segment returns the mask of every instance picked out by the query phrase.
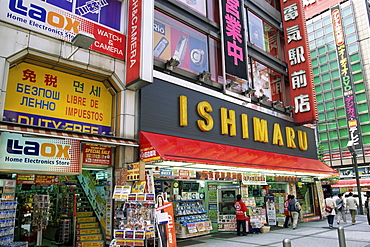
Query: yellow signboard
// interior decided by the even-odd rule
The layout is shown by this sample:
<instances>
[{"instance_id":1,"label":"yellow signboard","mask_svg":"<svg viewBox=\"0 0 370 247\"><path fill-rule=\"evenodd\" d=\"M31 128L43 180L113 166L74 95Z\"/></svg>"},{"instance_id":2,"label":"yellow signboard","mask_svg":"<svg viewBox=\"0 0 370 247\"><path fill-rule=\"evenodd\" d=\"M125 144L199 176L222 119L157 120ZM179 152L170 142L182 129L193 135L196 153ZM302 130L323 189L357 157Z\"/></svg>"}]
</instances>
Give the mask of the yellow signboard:
<instances>
[{"instance_id":1,"label":"yellow signboard","mask_svg":"<svg viewBox=\"0 0 370 247\"><path fill-rule=\"evenodd\" d=\"M4 115L7 121L15 121L19 123L35 126L69 130L87 133L101 134L102 132L109 133L111 130L112 100L112 96L102 82L92 80L78 76L26 63L22 63L10 69L5 104Z\"/></svg>"}]
</instances>

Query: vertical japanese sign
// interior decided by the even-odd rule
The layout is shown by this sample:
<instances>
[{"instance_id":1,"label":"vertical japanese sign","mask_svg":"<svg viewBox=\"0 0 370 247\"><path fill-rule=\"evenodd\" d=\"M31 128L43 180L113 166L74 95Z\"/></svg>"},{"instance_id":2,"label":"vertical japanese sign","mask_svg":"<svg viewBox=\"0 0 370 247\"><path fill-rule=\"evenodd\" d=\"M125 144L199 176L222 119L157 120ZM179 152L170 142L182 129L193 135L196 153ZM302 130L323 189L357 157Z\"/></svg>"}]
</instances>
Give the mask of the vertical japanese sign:
<instances>
[{"instance_id":1,"label":"vertical japanese sign","mask_svg":"<svg viewBox=\"0 0 370 247\"><path fill-rule=\"evenodd\" d=\"M311 68L311 61L309 55L309 50L306 29L305 19L303 11L303 6L301 0L281 0L281 5L283 10L282 19L285 32L286 48L287 52L289 76L292 104L294 110L293 114L294 122L300 125L314 122L317 118L316 98L314 92Z\"/></svg>"},{"instance_id":2,"label":"vertical japanese sign","mask_svg":"<svg viewBox=\"0 0 370 247\"><path fill-rule=\"evenodd\" d=\"M127 58L126 59L126 84L128 88L135 89L139 89L148 84L152 83L153 79L152 73L153 67L153 35L154 11L154 0L145 0L145 8L144 5L144 0L128 0L127 40L126 49Z\"/></svg>"},{"instance_id":3,"label":"vertical japanese sign","mask_svg":"<svg viewBox=\"0 0 370 247\"><path fill-rule=\"evenodd\" d=\"M344 97L348 129L349 129L349 140L353 141L356 150L362 148L362 141L360 128L358 118L358 114L355 97L354 86L351 76L351 69L348 55L347 51L341 18L341 12L340 14L339 4L331 9L331 13L334 30L334 34L336 43L336 47L341 75L342 88Z\"/></svg>"},{"instance_id":4,"label":"vertical japanese sign","mask_svg":"<svg viewBox=\"0 0 370 247\"><path fill-rule=\"evenodd\" d=\"M244 10L243 6L239 0L221 0L221 19L223 20L222 33L223 42L224 50L224 57L225 67L226 73L236 76L243 79L248 79L247 69L247 59L246 54L243 15L242 11Z\"/></svg>"}]
</instances>

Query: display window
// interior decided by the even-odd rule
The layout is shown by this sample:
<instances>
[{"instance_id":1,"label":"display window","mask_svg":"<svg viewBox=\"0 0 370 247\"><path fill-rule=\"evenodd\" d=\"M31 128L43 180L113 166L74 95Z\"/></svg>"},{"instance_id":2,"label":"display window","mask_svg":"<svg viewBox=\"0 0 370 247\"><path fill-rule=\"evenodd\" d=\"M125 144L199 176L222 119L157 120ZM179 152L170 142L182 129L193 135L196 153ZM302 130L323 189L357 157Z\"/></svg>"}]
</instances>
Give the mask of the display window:
<instances>
[{"instance_id":1,"label":"display window","mask_svg":"<svg viewBox=\"0 0 370 247\"><path fill-rule=\"evenodd\" d=\"M209 71L208 48L207 36L161 13L157 11L155 12L154 27L154 47L153 54L155 58L165 61L172 58L179 61L178 67L198 74L204 71Z\"/></svg>"},{"instance_id":2,"label":"display window","mask_svg":"<svg viewBox=\"0 0 370 247\"><path fill-rule=\"evenodd\" d=\"M284 50L281 42L283 39L283 34L278 30L260 18L256 15L249 11L248 14L248 29L249 41L256 46L266 52L280 60L284 61Z\"/></svg>"},{"instance_id":3,"label":"display window","mask_svg":"<svg viewBox=\"0 0 370 247\"><path fill-rule=\"evenodd\" d=\"M282 75L269 68L261 63L251 59L248 67L250 80L253 82L253 87L256 91L255 94L258 98L263 95L267 96L269 101L274 101L278 100L284 103L283 92L282 92L284 87L282 83L284 79Z\"/></svg>"}]
</instances>

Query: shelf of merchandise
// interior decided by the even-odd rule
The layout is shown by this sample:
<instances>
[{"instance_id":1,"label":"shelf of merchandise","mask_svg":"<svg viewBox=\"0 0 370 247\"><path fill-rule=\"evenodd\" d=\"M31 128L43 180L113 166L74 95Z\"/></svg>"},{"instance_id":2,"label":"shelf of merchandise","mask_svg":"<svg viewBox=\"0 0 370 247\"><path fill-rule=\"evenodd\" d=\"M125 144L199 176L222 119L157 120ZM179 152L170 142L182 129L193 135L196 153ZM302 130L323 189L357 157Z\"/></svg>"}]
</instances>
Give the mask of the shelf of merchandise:
<instances>
[{"instance_id":1,"label":"shelf of merchandise","mask_svg":"<svg viewBox=\"0 0 370 247\"><path fill-rule=\"evenodd\" d=\"M186 238L204 235L209 234L212 229L212 225L210 220L206 213L206 211L203 205L203 200L199 199L192 199L190 200L183 200L174 202L175 206L175 221L176 237L180 239L182 238Z\"/></svg>"},{"instance_id":2,"label":"shelf of merchandise","mask_svg":"<svg viewBox=\"0 0 370 247\"><path fill-rule=\"evenodd\" d=\"M17 203L15 200L15 180L5 180L1 179L0 182L0 245L12 245L14 241L15 223L17 208Z\"/></svg>"},{"instance_id":3,"label":"shelf of merchandise","mask_svg":"<svg viewBox=\"0 0 370 247\"><path fill-rule=\"evenodd\" d=\"M152 195L152 200L134 200L114 199L115 204L114 227L114 241L116 245L123 246L147 246L149 240L154 240L155 236L155 208L154 195ZM148 198L145 195L144 198Z\"/></svg>"}]
</instances>

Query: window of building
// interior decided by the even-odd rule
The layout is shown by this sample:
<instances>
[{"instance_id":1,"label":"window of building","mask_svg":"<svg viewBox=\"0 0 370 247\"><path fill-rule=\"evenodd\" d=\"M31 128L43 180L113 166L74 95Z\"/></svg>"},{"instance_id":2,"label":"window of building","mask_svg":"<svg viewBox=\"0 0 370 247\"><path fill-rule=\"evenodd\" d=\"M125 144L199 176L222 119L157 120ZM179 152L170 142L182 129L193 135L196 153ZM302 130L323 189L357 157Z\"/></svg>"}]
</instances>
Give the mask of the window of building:
<instances>
[{"instance_id":1,"label":"window of building","mask_svg":"<svg viewBox=\"0 0 370 247\"><path fill-rule=\"evenodd\" d=\"M281 84L282 79L282 75L278 73L264 65L252 59L251 60L251 66L249 66L249 73L252 80L252 86L256 91L255 95L258 97L265 95L272 101L277 101L275 100L283 101L282 85Z\"/></svg>"},{"instance_id":2,"label":"window of building","mask_svg":"<svg viewBox=\"0 0 370 247\"><path fill-rule=\"evenodd\" d=\"M331 81L333 81L333 88L341 87L342 85L342 84L340 80L341 79L336 79ZM341 92L340 90L340 95L336 95L336 92L334 92L335 97L340 96L341 96Z\"/></svg>"},{"instance_id":3,"label":"window of building","mask_svg":"<svg viewBox=\"0 0 370 247\"><path fill-rule=\"evenodd\" d=\"M370 120L369 114L367 113L363 113L365 114L359 114L360 122L369 122Z\"/></svg>"},{"instance_id":4,"label":"window of building","mask_svg":"<svg viewBox=\"0 0 370 247\"><path fill-rule=\"evenodd\" d=\"M335 119L336 117L335 111L333 110L331 111L327 111L326 113L327 119Z\"/></svg>"},{"instance_id":5,"label":"window of building","mask_svg":"<svg viewBox=\"0 0 370 247\"><path fill-rule=\"evenodd\" d=\"M348 35L346 35L346 43L349 44L350 44L357 41L357 38L355 33Z\"/></svg>"},{"instance_id":6,"label":"window of building","mask_svg":"<svg viewBox=\"0 0 370 247\"><path fill-rule=\"evenodd\" d=\"M362 70L361 63L359 62L351 65L352 72L361 71Z\"/></svg>"},{"instance_id":7,"label":"window of building","mask_svg":"<svg viewBox=\"0 0 370 247\"><path fill-rule=\"evenodd\" d=\"M180 2L193 10L205 16L206 16L206 9L207 11L206 4L206 0L178 0L176 1ZM212 2L214 1L209 1Z\"/></svg>"},{"instance_id":8,"label":"window of building","mask_svg":"<svg viewBox=\"0 0 370 247\"><path fill-rule=\"evenodd\" d=\"M343 107L344 105L344 100L343 98L339 98L335 100L335 103L336 107ZM339 108L341 109L338 109L337 113L338 117L341 116L342 116L342 112L341 114L342 110L345 115L345 113L343 108Z\"/></svg>"},{"instance_id":9,"label":"window of building","mask_svg":"<svg viewBox=\"0 0 370 247\"><path fill-rule=\"evenodd\" d=\"M357 42L354 43L349 45L348 44L347 50L349 54L356 52L360 51L359 50L359 48Z\"/></svg>"},{"instance_id":10,"label":"window of building","mask_svg":"<svg viewBox=\"0 0 370 247\"><path fill-rule=\"evenodd\" d=\"M328 140L327 134L325 133L320 133L319 135L319 139L322 140Z\"/></svg>"},{"instance_id":11,"label":"window of building","mask_svg":"<svg viewBox=\"0 0 370 247\"><path fill-rule=\"evenodd\" d=\"M275 28L260 18L256 15L249 11L248 14L248 29L249 33L248 37L250 42L259 48L267 52L271 55L283 61L284 55L284 49L281 49L280 43L282 34Z\"/></svg>"},{"instance_id":12,"label":"window of building","mask_svg":"<svg viewBox=\"0 0 370 247\"><path fill-rule=\"evenodd\" d=\"M350 55L350 60L351 62L360 61L360 58L359 53L355 53L355 54Z\"/></svg>"},{"instance_id":13,"label":"window of building","mask_svg":"<svg viewBox=\"0 0 370 247\"><path fill-rule=\"evenodd\" d=\"M355 32L355 28L354 24L352 24L344 28L345 35L348 35Z\"/></svg>"},{"instance_id":14,"label":"window of building","mask_svg":"<svg viewBox=\"0 0 370 247\"><path fill-rule=\"evenodd\" d=\"M353 78L355 82L358 81L363 81L363 74L361 73L356 73L358 74L354 74L353 77Z\"/></svg>"},{"instance_id":15,"label":"window of building","mask_svg":"<svg viewBox=\"0 0 370 247\"><path fill-rule=\"evenodd\" d=\"M329 101L325 103L325 106L327 110L335 109L334 108L334 102L333 101Z\"/></svg>"},{"instance_id":16,"label":"window of building","mask_svg":"<svg viewBox=\"0 0 370 247\"><path fill-rule=\"evenodd\" d=\"M361 83L353 85L355 86L355 91L360 91L365 90L365 86L364 83Z\"/></svg>"},{"instance_id":17,"label":"window of building","mask_svg":"<svg viewBox=\"0 0 370 247\"><path fill-rule=\"evenodd\" d=\"M334 78L338 78L340 75L340 73L338 69L331 71L331 77Z\"/></svg>"},{"instance_id":18,"label":"window of building","mask_svg":"<svg viewBox=\"0 0 370 247\"><path fill-rule=\"evenodd\" d=\"M360 103L362 104L358 104L358 112L368 112L368 104L366 103Z\"/></svg>"},{"instance_id":19,"label":"window of building","mask_svg":"<svg viewBox=\"0 0 370 247\"><path fill-rule=\"evenodd\" d=\"M322 82L325 82L330 80L330 74L328 73L323 74L321 76Z\"/></svg>"},{"instance_id":20,"label":"window of building","mask_svg":"<svg viewBox=\"0 0 370 247\"><path fill-rule=\"evenodd\" d=\"M345 118L341 118L343 119L339 119L337 120L338 126L339 127L347 127L347 119Z\"/></svg>"},{"instance_id":21,"label":"window of building","mask_svg":"<svg viewBox=\"0 0 370 247\"><path fill-rule=\"evenodd\" d=\"M313 68L313 75L315 75L315 76L320 74L319 68L317 67L315 68Z\"/></svg>"},{"instance_id":22,"label":"window of building","mask_svg":"<svg viewBox=\"0 0 370 247\"><path fill-rule=\"evenodd\" d=\"M200 73L204 71L209 71L208 56L208 47L207 36L155 10L154 31L154 47L153 54L155 58L163 61L167 61L171 58L177 59L180 63L178 67L195 73ZM220 60L212 60L216 62Z\"/></svg>"},{"instance_id":23,"label":"window of building","mask_svg":"<svg viewBox=\"0 0 370 247\"><path fill-rule=\"evenodd\" d=\"M366 101L367 97L366 99L366 93L359 93L361 94L356 94L356 100L357 102Z\"/></svg>"},{"instance_id":24,"label":"window of building","mask_svg":"<svg viewBox=\"0 0 370 247\"><path fill-rule=\"evenodd\" d=\"M361 129L362 133L370 133L370 124L364 124L366 125L361 125Z\"/></svg>"},{"instance_id":25,"label":"window of building","mask_svg":"<svg viewBox=\"0 0 370 247\"><path fill-rule=\"evenodd\" d=\"M345 117L346 115L345 109L343 108L338 108L336 109L337 117ZM338 99L338 103L336 99L336 105L337 107L344 106L343 99L342 102L339 100ZM342 103L343 103L343 105L339 105Z\"/></svg>"},{"instance_id":26,"label":"window of building","mask_svg":"<svg viewBox=\"0 0 370 247\"><path fill-rule=\"evenodd\" d=\"M339 136L340 138L344 137L348 137L348 130L346 129L339 129Z\"/></svg>"},{"instance_id":27,"label":"window of building","mask_svg":"<svg viewBox=\"0 0 370 247\"><path fill-rule=\"evenodd\" d=\"M335 69L339 67L338 61L333 61L329 63L330 69Z\"/></svg>"},{"instance_id":28,"label":"window of building","mask_svg":"<svg viewBox=\"0 0 370 247\"><path fill-rule=\"evenodd\" d=\"M329 68L328 64L323 64L325 65L320 66L320 70L323 74L323 72L327 72L329 69Z\"/></svg>"},{"instance_id":29,"label":"window of building","mask_svg":"<svg viewBox=\"0 0 370 247\"><path fill-rule=\"evenodd\" d=\"M331 82L326 82L328 83L324 83L323 86L323 90L326 91L331 90L332 89L331 84Z\"/></svg>"},{"instance_id":30,"label":"window of building","mask_svg":"<svg viewBox=\"0 0 370 247\"><path fill-rule=\"evenodd\" d=\"M338 140L332 140L331 139L330 144L331 149L339 149L340 148Z\"/></svg>"},{"instance_id":31,"label":"window of building","mask_svg":"<svg viewBox=\"0 0 370 247\"><path fill-rule=\"evenodd\" d=\"M346 26L351 24L354 23L354 20L352 15L350 15L350 16L342 18L343 27L344 26Z\"/></svg>"}]
</instances>

